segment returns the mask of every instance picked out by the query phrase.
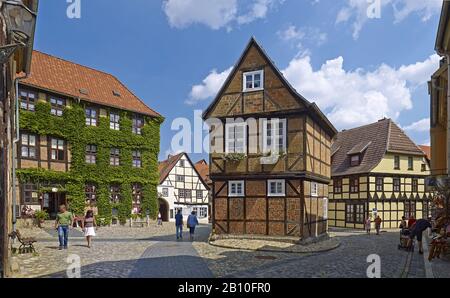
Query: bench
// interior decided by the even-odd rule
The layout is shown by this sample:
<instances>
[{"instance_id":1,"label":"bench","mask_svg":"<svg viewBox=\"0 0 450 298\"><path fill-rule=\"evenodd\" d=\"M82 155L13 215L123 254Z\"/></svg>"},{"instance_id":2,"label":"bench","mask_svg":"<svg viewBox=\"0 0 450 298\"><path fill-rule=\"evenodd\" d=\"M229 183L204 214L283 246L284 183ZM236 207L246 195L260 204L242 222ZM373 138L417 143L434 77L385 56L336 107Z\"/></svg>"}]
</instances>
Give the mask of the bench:
<instances>
[{"instance_id":1,"label":"bench","mask_svg":"<svg viewBox=\"0 0 450 298\"><path fill-rule=\"evenodd\" d=\"M22 237L19 231L20 230L17 230L12 232L8 235L13 239L17 239L19 241L20 245L18 250L19 254L24 253L35 253L36 251L33 244L37 242L35 238L33 237Z\"/></svg>"},{"instance_id":2,"label":"bench","mask_svg":"<svg viewBox=\"0 0 450 298\"><path fill-rule=\"evenodd\" d=\"M146 226L148 227L149 226L149 222L148 219L134 219L136 220L130 219L130 227L136 226L140 226L142 228Z\"/></svg>"}]
</instances>

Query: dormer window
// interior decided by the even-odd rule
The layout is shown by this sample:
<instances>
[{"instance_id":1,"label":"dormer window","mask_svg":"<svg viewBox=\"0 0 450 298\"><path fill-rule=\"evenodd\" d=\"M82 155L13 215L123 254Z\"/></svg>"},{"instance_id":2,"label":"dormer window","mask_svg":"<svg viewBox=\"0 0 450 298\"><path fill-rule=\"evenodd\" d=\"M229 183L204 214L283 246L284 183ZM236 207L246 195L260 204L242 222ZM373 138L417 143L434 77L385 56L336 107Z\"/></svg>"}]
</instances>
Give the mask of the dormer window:
<instances>
[{"instance_id":1,"label":"dormer window","mask_svg":"<svg viewBox=\"0 0 450 298\"><path fill-rule=\"evenodd\" d=\"M352 158L351 159L350 162L351 166L356 166L360 165L360 155L354 155L350 157Z\"/></svg>"},{"instance_id":2,"label":"dormer window","mask_svg":"<svg viewBox=\"0 0 450 298\"><path fill-rule=\"evenodd\" d=\"M264 71L262 70L257 70L259 71L245 72L243 75L243 90L244 92L249 91L253 91L262 90L264 87Z\"/></svg>"}]
</instances>

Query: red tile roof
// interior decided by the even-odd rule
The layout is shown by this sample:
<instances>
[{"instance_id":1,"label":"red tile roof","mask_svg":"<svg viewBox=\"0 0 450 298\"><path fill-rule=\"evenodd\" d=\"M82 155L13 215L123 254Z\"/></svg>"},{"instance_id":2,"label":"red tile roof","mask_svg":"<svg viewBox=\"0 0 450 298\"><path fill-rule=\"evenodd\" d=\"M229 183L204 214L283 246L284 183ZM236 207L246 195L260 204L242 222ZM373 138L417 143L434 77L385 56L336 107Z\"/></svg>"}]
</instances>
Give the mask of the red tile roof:
<instances>
[{"instance_id":1,"label":"red tile roof","mask_svg":"<svg viewBox=\"0 0 450 298\"><path fill-rule=\"evenodd\" d=\"M170 172L177 163L185 153L180 153L180 154L173 156L171 156L166 160L159 163L158 167L160 175L159 183L162 184L169 174Z\"/></svg>"},{"instance_id":2,"label":"red tile roof","mask_svg":"<svg viewBox=\"0 0 450 298\"><path fill-rule=\"evenodd\" d=\"M431 146L423 145L419 145L419 147L425 154L428 160L431 160Z\"/></svg>"},{"instance_id":3,"label":"red tile roof","mask_svg":"<svg viewBox=\"0 0 450 298\"><path fill-rule=\"evenodd\" d=\"M197 171L202 178L207 184L211 184L212 182L209 175L209 167L206 161L204 159L199 161L194 165Z\"/></svg>"},{"instance_id":4,"label":"red tile roof","mask_svg":"<svg viewBox=\"0 0 450 298\"><path fill-rule=\"evenodd\" d=\"M38 51L33 51L30 77L20 82L26 85L55 92L69 97L78 98L85 101L126 110L150 116L157 117L161 115L149 107L116 78L110 74L55 57ZM81 93L81 89L87 90L87 94ZM116 97L115 93L121 95Z\"/></svg>"}]
</instances>

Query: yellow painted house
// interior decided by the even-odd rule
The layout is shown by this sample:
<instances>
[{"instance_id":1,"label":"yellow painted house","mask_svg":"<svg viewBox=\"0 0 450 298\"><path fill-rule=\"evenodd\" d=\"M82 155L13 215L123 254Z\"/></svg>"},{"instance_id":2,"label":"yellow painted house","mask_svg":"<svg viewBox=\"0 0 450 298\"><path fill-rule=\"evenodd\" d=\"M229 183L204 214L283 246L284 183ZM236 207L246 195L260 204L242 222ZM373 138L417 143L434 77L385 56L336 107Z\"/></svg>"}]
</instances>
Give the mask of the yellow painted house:
<instances>
[{"instance_id":1,"label":"yellow painted house","mask_svg":"<svg viewBox=\"0 0 450 298\"><path fill-rule=\"evenodd\" d=\"M378 122L338 133L332 143L332 182L329 187L329 226L363 229L366 217L379 215L383 220L383 228L398 228L402 216L409 218L410 214L418 218L428 217L430 213L431 194L426 190L425 179L430 173L429 165L424 152L390 119L383 119Z\"/></svg>"},{"instance_id":2,"label":"yellow painted house","mask_svg":"<svg viewBox=\"0 0 450 298\"><path fill-rule=\"evenodd\" d=\"M429 92L431 99L430 123L431 145L431 175L436 178L441 179L450 176L450 123L449 119L450 111L450 106L448 103L449 94L448 90L450 85L448 80L450 68L449 69L450 59L450 1L444 1L438 29L435 47L436 52L442 57L439 68L432 76L429 85Z\"/></svg>"}]
</instances>

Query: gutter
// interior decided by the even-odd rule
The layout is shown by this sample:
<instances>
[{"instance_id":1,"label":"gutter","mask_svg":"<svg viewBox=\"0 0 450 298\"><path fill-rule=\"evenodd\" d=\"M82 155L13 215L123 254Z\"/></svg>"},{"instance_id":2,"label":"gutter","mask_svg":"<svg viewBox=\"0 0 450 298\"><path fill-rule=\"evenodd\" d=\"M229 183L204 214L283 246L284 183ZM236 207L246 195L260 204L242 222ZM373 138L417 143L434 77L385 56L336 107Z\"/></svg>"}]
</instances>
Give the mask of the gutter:
<instances>
[{"instance_id":1,"label":"gutter","mask_svg":"<svg viewBox=\"0 0 450 298\"><path fill-rule=\"evenodd\" d=\"M20 139L20 132L19 111L20 107L19 106L19 81L28 78L29 74L23 75L25 76L18 77L14 80L15 90L15 102L14 106L15 110L15 119L14 123L15 127L15 136L14 134L14 130L12 130L12 136L13 142L12 140L13 145L12 152L12 197L13 219L13 231L16 231L17 213L17 193L16 189L18 185L16 176L17 158L17 144Z\"/></svg>"}]
</instances>

